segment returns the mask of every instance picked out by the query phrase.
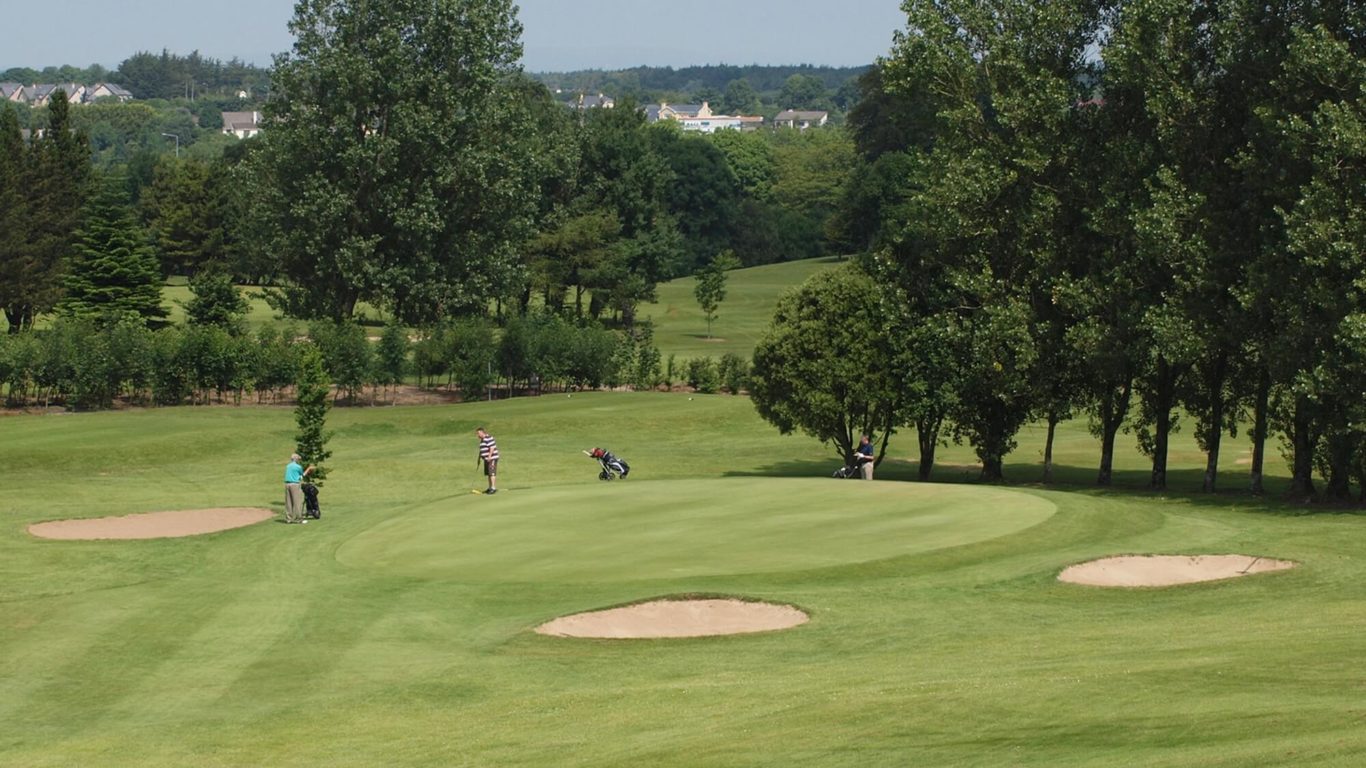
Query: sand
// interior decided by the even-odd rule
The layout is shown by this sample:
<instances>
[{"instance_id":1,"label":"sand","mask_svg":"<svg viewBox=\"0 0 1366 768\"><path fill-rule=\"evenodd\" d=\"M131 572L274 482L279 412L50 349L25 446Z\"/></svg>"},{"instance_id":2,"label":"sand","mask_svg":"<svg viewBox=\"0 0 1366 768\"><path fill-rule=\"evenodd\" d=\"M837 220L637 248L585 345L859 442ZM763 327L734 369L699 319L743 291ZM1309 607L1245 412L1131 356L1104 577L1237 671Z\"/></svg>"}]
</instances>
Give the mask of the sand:
<instances>
[{"instance_id":1,"label":"sand","mask_svg":"<svg viewBox=\"0 0 1366 768\"><path fill-rule=\"evenodd\" d=\"M1177 585L1226 579L1296 567L1294 562L1244 555L1148 555L1144 556L1124 556L1101 559L1068 567L1057 577L1062 581L1084 585L1114 587L1152 587Z\"/></svg>"},{"instance_id":2,"label":"sand","mask_svg":"<svg viewBox=\"0 0 1366 768\"><path fill-rule=\"evenodd\" d=\"M252 508L217 508L209 509L155 512L103 518L60 520L33 524L28 527L29 533L40 538L67 540L130 540L180 537L216 532L251 525L272 518L275 514L268 509Z\"/></svg>"},{"instance_id":3,"label":"sand","mask_svg":"<svg viewBox=\"0 0 1366 768\"><path fill-rule=\"evenodd\" d=\"M790 606L729 599L691 599L687 600L659 600L606 610L576 614L559 618L537 627L536 631L541 634L565 637L630 639L635 638L667 638L700 637L771 631L791 628L807 622L809 618L804 612Z\"/></svg>"}]
</instances>

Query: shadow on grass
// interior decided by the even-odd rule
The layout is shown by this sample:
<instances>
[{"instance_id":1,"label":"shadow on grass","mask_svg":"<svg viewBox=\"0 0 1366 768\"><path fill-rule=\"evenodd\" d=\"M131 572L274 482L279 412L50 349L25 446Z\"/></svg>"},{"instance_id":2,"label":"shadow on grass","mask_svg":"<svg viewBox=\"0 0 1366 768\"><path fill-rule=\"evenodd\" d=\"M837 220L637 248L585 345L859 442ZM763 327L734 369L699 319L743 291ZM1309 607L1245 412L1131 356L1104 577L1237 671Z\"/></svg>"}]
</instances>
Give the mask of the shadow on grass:
<instances>
[{"instance_id":1,"label":"shadow on grass","mask_svg":"<svg viewBox=\"0 0 1366 768\"><path fill-rule=\"evenodd\" d=\"M1027 489L1053 490L1130 499L1162 499L1182 502L1201 508L1239 508L1245 511L1292 517L1325 514L1342 514L1366 516L1366 510L1359 505L1322 502L1307 503L1286 497L1290 479L1278 476L1265 478L1266 494L1258 496L1247 490L1248 477L1245 473L1221 472L1221 488L1213 493L1202 493L1203 469L1168 470L1168 488L1163 492L1148 488L1151 472L1146 469L1114 470L1110 486L1096 486L1097 469L1087 467L1054 464L1052 482L1042 482L1043 469L1039 464L1006 465L1005 469L1005 481L994 485ZM725 472L726 477L822 477L837 481L831 474L841 466L838 461L803 460L775 463L757 470ZM954 484L979 484L981 469L979 465L939 463L935 465L928 482ZM918 462L887 459L876 470L877 480L918 482Z\"/></svg>"}]
</instances>

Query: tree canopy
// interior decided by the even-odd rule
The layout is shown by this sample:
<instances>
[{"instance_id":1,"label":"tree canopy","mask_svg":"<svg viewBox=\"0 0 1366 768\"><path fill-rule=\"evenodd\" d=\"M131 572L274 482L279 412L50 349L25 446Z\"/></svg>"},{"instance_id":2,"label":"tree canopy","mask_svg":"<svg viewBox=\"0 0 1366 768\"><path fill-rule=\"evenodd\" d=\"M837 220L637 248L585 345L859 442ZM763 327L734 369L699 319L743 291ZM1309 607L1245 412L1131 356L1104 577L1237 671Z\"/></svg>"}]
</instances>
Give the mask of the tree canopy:
<instances>
[{"instance_id":1,"label":"tree canopy","mask_svg":"<svg viewBox=\"0 0 1366 768\"><path fill-rule=\"evenodd\" d=\"M361 300L370 301L413 323L469 311L506 292L518 266L517 247L526 240L537 196L530 110L516 87L521 32L511 0L411 0L361 7L335 0L300 1L290 26L297 38L293 50L276 60L262 149L248 160L256 172L258 198L269 224L263 232L289 283L277 297L291 315L346 318Z\"/></svg>"}]
</instances>

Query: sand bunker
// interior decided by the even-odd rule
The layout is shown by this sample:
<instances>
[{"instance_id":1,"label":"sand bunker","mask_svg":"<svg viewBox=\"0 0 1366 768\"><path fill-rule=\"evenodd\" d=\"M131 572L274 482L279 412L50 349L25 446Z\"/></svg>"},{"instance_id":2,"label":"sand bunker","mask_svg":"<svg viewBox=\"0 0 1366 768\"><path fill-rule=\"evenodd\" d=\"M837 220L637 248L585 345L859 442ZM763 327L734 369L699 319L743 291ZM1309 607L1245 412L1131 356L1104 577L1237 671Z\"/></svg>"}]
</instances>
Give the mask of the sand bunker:
<instances>
[{"instance_id":1,"label":"sand bunker","mask_svg":"<svg viewBox=\"0 0 1366 768\"><path fill-rule=\"evenodd\" d=\"M559 618L537 627L537 633L565 637L600 638L672 638L726 635L787 629L807 622L809 618L805 613L790 606L728 599L691 599L687 600L660 600L606 610L581 613Z\"/></svg>"},{"instance_id":2,"label":"sand bunker","mask_svg":"<svg viewBox=\"0 0 1366 768\"><path fill-rule=\"evenodd\" d=\"M1244 555L1182 555L1178 556L1128 556L1108 558L1075 565L1063 570L1058 579L1067 582L1094 586L1117 587L1144 587L1167 586L1225 579L1272 571L1285 570L1296 566L1294 562Z\"/></svg>"},{"instance_id":3,"label":"sand bunker","mask_svg":"<svg viewBox=\"0 0 1366 768\"><path fill-rule=\"evenodd\" d=\"M219 508L211 509L156 512L104 518L63 520L33 524L28 527L29 533L40 538L67 540L97 540L110 539L125 540L184 537L248 526L272 518L275 514L268 509L250 508Z\"/></svg>"}]
</instances>

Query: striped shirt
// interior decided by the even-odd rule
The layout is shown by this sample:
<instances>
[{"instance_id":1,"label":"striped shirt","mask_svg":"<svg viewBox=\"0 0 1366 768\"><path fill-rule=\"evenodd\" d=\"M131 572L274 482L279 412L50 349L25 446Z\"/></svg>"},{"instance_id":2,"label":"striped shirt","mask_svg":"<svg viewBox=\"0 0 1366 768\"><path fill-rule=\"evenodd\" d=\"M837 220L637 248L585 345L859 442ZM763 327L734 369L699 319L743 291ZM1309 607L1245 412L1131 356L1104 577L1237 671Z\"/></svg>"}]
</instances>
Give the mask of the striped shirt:
<instances>
[{"instance_id":1,"label":"striped shirt","mask_svg":"<svg viewBox=\"0 0 1366 768\"><path fill-rule=\"evenodd\" d=\"M499 458L498 448L494 439L491 435L487 435L480 440L479 450L479 454L482 459L486 461L497 461Z\"/></svg>"}]
</instances>

